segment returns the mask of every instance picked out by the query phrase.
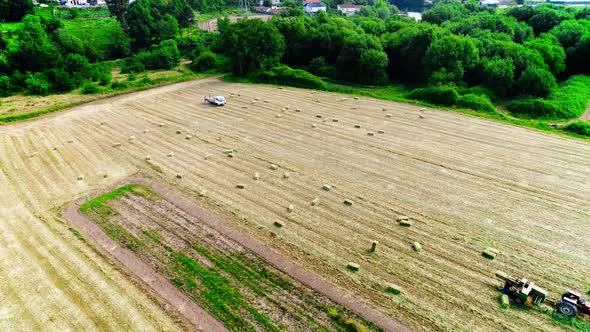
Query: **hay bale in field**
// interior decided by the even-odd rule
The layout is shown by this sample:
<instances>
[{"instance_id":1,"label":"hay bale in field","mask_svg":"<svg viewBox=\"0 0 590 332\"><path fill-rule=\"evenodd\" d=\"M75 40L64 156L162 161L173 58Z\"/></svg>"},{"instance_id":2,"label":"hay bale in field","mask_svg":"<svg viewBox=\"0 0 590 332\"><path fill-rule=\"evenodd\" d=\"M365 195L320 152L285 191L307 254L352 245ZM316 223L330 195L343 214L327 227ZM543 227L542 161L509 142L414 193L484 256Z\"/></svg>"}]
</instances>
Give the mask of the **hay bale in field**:
<instances>
[{"instance_id":1,"label":"hay bale in field","mask_svg":"<svg viewBox=\"0 0 590 332\"><path fill-rule=\"evenodd\" d=\"M37 154L38 156L38 152L34 152L29 155L31 159L32 158L36 156Z\"/></svg>"},{"instance_id":2,"label":"hay bale in field","mask_svg":"<svg viewBox=\"0 0 590 332\"><path fill-rule=\"evenodd\" d=\"M174 153L172 152L170 152L166 155L169 157L173 157L174 155Z\"/></svg>"},{"instance_id":3,"label":"hay bale in field","mask_svg":"<svg viewBox=\"0 0 590 332\"><path fill-rule=\"evenodd\" d=\"M293 204L289 204L288 208L287 206L287 211L289 212L293 212L294 208L294 205Z\"/></svg>"},{"instance_id":4,"label":"hay bale in field","mask_svg":"<svg viewBox=\"0 0 590 332\"><path fill-rule=\"evenodd\" d=\"M276 114L275 116L276 118L280 118L282 116L280 114Z\"/></svg>"},{"instance_id":5,"label":"hay bale in field","mask_svg":"<svg viewBox=\"0 0 590 332\"><path fill-rule=\"evenodd\" d=\"M420 119L424 119L426 117L424 115L420 114L419 117Z\"/></svg>"},{"instance_id":6,"label":"hay bale in field","mask_svg":"<svg viewBox=\"0 0 590 332\"><path fill-rule=\"evenodd\" d=\"M282 221L274 221L273 225L276 227L281 228L285 225L284 224Z\"/></svg>"},{"instance_id":7,"label":"hay bale in field","mask_svg":"<svg viewBox=\"0 0 590 332\"><path fill-rule=\"evenodd\" d=\"M350 262L347 264L347 268L352 271L357 272L355 271L359 271L360 267L360 265L356 263Z\"/></svg>"},{"instance_id":8,"label":"hay bale in field","mask_svg":"<svg viewBox=\"0 0 590 332\"><path fill-rule=\"evenodd\" d=\"M244 105L243 107L242 105L242 109L248 109L248 106Z\"/></svg>"},{"instance_id":9,"label":"hay bale in field","mask_svg":"<svg viewBox=\"0 0 590 332\"><path fill-rule=\"evenodd\" d=\"M384 112L388 110L386 108L382 108L382 112L383 110Z\"/></svg>"},{"instance_id":10,"label":"hay bale in field","mask_svg":"<svg viewBox=\"0 0 590 332\"><path fill-rule=\"evenodd\" d=\"M420 108L419 111L424 111L427 109L425 108Z\"/></svg>"},{"instance_id":11,"label":"hay bale in field","mask_svg":"<svg viewBox=\"0 0 590 332\"><path fill-rule=\"evenodd\" d=\"M204 156L204 159L207 160L213 155L210 154L208 154Z\"/></svg>"},{"instance_id":12,"label":"hay bale in field","mask_svg":"<svg viewBox=\"0 0 590 332\"><path fill-rule=\"evenodd\" d=\"M398 222L399 226L406 227L410 227L412 226L412 222L406 219L405 220L401 220Z\"/></svg>"},{"instance_id":13,"label":"hay bale in field","mask_svg":"<svg viewBox=\"0 0 590 332\"><path fill-rule=\"evenodd\" d=\"M317 125L316 124L312 124L312 128L317 128Z\"/></svg>"},{"instance_id":14,"label":"hay bale in field","mask_svg":"<svg viewBox=\"0 0 590 332\"><path fill-rule=\"evenodd\" d=\"M245 189L245 185L243 184L238 184L237 183L236 188L241 189Z\"/></svg>"},{"instance_id":15,"label":"hay bale in field","mask_svg":"<svg viewBox=\"0 0 590 332\"><path fill-rule=\"evenodd\" d=\"M313 206L317 206L319 203L319 198L315 197L317 198L315 198L311 201L311 205Z\"/></svg>"},{"instance_id":16,"label":"hay bale in field","mask_svg":"<svg viewBox=\"0 0 590 332\"><path fill-rule=\"evenodd\" d=\"M183 132L180 130L176 130L176 134L180 134Z\"/></svg>"},{"instance_id":17,"label":"hay bale in field","mask_svg":"<svg viewBox=\"0 0 590 332\"><path fill-rule=\"evenodd\" d=\"M227 158L233 158L235 156L234 153L230 153L226 155L229 157Z\"/></svg>"},{"instance_id":18,"label":"hay bale in field","mask_svg":"<svg viewBox=\"0 0 590 332\"><path fill-rule=\"evenodd\" d=\"M105 122L107 121L102 121L98 124L101 126L107 123Z\"/></svg>"},{"instance_id":19,"label":"hay bale in field","mask_svg":"<svg viewBox=\"0 0 590 332\"><path fill-rule=\"evenodd\" d=\"M496 271L495 274L497 278L504 280L508 278L509 276L505 272L501 271Z\"/></svg>"},{"instance_id":20,"label":"hay bale in field","mask_svg":"<svg viewBox=\"0 0 590 332\"><path fill-rule=\"evenodd\" d=\"M300 113L298 112L302 112L303 111L299 108L297 108L296 107L295 112Z\"/></svg>"},{"instance_id":21,"label":"hay bale in field","mask_svg":"<svg viewBox=\"0 0 590 332\"><path fill-rule=\"evenodd\" d=\"M113 143L113 147L116 147L114 148L119 147L123 144L121 143Z\"/></svg>"},{"instance_id":22,"label":"hay bale in field","mask_svg":"<svg viewBox=\"0 0 590 332\"><path fill-rule=\"evenodd\" d=\"M416 252L420 252L422 249L422 245L418 242L414 242L412 246L413 250Z\"/></svg>"},{"instance_id":23,"label":"hay bale in field","mask_svg":"<svg viewBox=\"0 0 590 332\"><path fill-rule=\"evenodd\" d=\"M85 176L84 178L84 175L78 175L77 180L80 181L84 180Z\"/></svg>"},{"instance_id":24,"label":"hay bale in field","mask_svg":"<svg viewBox=\"0 0 590 332\"><path fill-rule=\"evenodd\" d=\"M352 206L354 202L353 201L349 199L346 199L343 201L344 205L351 206Z\"/></svg>"},{"instance_id":25,"label":"hay bale in field","mask_svg":"<svg viewBox=\"0 0 590 332\"><path fill-rule=\"evenodd\" d=\"M225 154L229 154L234 152L234 150L232 149L227 149L222 152Z\"/></svg>"},{"instance_id":26,"label":"hay bale in field","mask_svg":"<svg viewBox=\"0 0 590 332\"><path fill-rule=\"evenodd\" d=\"M362 127L359 125L354 125L354 128L358 128L357 129Z\"/></svg>"},{"instance_id":27,"label":"hay bale in field","mask_svg":"<svg viewBox=\"0 0 590 332\"><path fill-rule=\"evenodd\" d=\"M392 118L392 114L388 114L390 113L386 114L386 118Z\"/></svg>"},{"instance_id":28,"label":"hay bale in field","mask_svg":"<svg viewBox=\"0 0 590 332\"><path fill-rule=\"evenodd\" d=\"M278 170L279 166L275 164L270 164L270 169L273 170Z\"/></svg>"},{"instance_id":29,"label":"hay bale in field","mask_svg":"<svg viewBox=\"0 0 590 332\"><path fill-rule=\"evenodd\" d=\"M144 129L143 133L146 134L149 132L149 129Z\"/></svg>"},{"instance_id":30,"label":"hay bale in field","mask_svg":"<svg viewBox=\"0 0 590 332\"><path fill-rule=\"evenodd\" d=\"M75 142L71 139L67 141L67 143L71 143Z\"/></svg>"},{"instance_id":31,"label":"hay bale in field","mask_svg":"<svg viewBox=\"0 0 590 332\"><path fill-rule=\"evenodd\" d=\"M259 97L255 97L255 98L253 99L257 101L261 99Z\"/></svg>"},{"instance_id":32,"label":"hay bale in field","mask_svg":"<svg viewBox=\"0 0 590 332\"><path fill-rule=\"evenodd\" d=\"M145 158L146 161L148 161L152 159L150 155L147 155Z\"/></svg>"},{"instance_id":33,"label":"hay bale in field","mask_svg":"<svg viewBox=\"0 0 590 332\"><path fill-rule=\"evenodd\" d=\"M403 289L399 286L395 284L391 283L386 283L385 286L385 290L388 294L389 293L396 295L400 295L403 291Z\"/></svg>"},{"instance_id":34,"label":"hay bale in field","mask_svg":"<svg viewBox=\"0 0 590 332\"><path fill-rule=\"evenodd\" d=\"M264 100L264 103L269 103L269 100Z\"/></svg>"},{"instance_id":35,"label":"hay bale in field","mask_svg":"<svg viewBox=\"0 0 590 332\"><path fill-rule=\"evenodd\" d=\"M323 116L319 114L318 115L317 113L316 118L322 118Z\"/></svg>"},{"instance_id":36,"label":"hay bale in field","mask_svg":"<svg viewBox=\"0 0 590 332\"><path fill-rule=\"evenodd\" d=\"M482 256L488 259L493 260L495 259L498 254L498 252L496 249L492 248L487 248L483 251L482 252Z\"/></svg>"},{"instance_id":37,"label":"hay bale in field","mask_svg":"<svg viewBox=\"0 0 590 332\"><path fill-rule=\"evenodd\" d=\"M339 120L335 118L334 119L333 117L332 122L339 122Z\"/></svg>"},{"instance_id":38,"label":"hay bale in field","mask_svg":"<svg viewBox=\"0 0 590 332\"><path fill-rule=\"evenodd\" d=\"M260 174L257 172L255 173L253 178L255 179L253 180L259 180L260 178Z\"/></svg>"},{"instance_id":39,"label":"hay bale in field","mask_svg":"<svg viewBox=\"0 0 590 332\"><path fill-rule=\"evenodd\" d=\"M131 136L127 139L130 141L134 141L135 140L135 136Z\"/></svg>"},{"instance_id":40,"label":"hay bale in field","mask_svg":"<svg viewBox=\"0 0 590 332\"><path fill-rule=\"evenodd\" d=\"M182 179L182 175L179 173L177 173L176 176L176 178L181 179Z\"/></svg>"},{"instance_id":41,"label":"hay bale in field","mask_svg":"<svg viewBox=\"0 0 590 332\"><path fill-rule=\"evenodd\" d=\"M404 220L408 220L409 218L410 217L403 215L401 215L397 217L397 220L398 222Z\"/></svg>"},{"instance_id":42,"label":"hay bale in field","mask_svg":"<svg viewBox=\"0 0 590 332\"><path fill-rule=\"evenodd\" d=\"M502 308L505 309L509 308L510 306L510 302L509 298L507 294L502 294L500 297L500 303Z\"/></svg>"},{"instance_id":43,"label":"hay bale in field","mask_svg":"<svg viewBox=\"0 0 590 332\"><path fill-rule=\"evenodd\" d=\"M200 197L205 197L207 195L207 191L208 190L204 189L200 191L199 194Z\"/></svg>"},{"instance_id":44,"label":"hay bale in field","mask_svg":"<svg viewBox=\"0 0 590 332\"><path fill-rule=\"evenodd\" d=\"M325 191L330 191L332 190L332 186L325 184L322 186L322 189Z\"/></svg>"},{"instance_id":45,"label":"hay bale in field","mask_svg":"<svg viewBox=\"0 0 590 332\"><path fill-rule=\"evenodd\" d=\"M185 138L187 140L189 140L193 137L190 135L186 135Z\"/></svg>"},{"instance_id":46,"label":"hay bale in field","mask_svg":"<svg viewBox=\"0 0 590 332\"><path fill-rule=\"evenodd\" d=\"M350 108L352 109L350 110L356 110L359 108L355 106L354 106Z\"/></svg>"},{"instance_id":47,"label":"hay bale in field","mask_svg":"<svg viewBox=\"0 0 590 332\"><path fill-rule=\"evenodd\" d=\"M164 124L163 123L159 123L158 127L159 126L160 127L164 127Z\"/></svg>"},{"instance_id":48,"label":"hay bale in field","mask_svg":"<svg viewBox=\"0 0 590 332\"><path fill-rule=\"evenodd\" d=\"M377 134L378 133L379 134L383 134L386 132L383 130L378 130Z\"/></svg>"},{"instance_id":49,"label":"hay bale in field","mask_svg":"<svg viewBox=\"0 0 590 332\"><path fill-rule=\"evenodd\" d=\"M286 171L283 173L283 178L287 179L288 178L290 177L290 172Z\"/></svg>"},{"instance_id":50,"label":"hay bale in field","mask_svg":"<svg viewBox=\"0 0 590 332\"><path fill-rule=\"evenodd\" d=\"M106 172L104 175L103 173L103 178L107 178L108 176L108 175Z\"/></svg>"},{"instance_id":51,"label":"hay bale in field","mask_svg":"<svg viewBox=\"0 0 590 332\"><path fill-rule=\"evenodd\" d=\"M376 252L377 248L377 247L379 243L377 240L373 240L371 243L371 245L370 252L372 253Z\"/></svg>"},{"instance_id":52,"label":"hay bale in field","mask_svg":"<svg viewBox=\"0 0 590 332\"><path fill-rule=\"evenodd\" d=\"M59 146L55 146L54 145L53 150L55 150L55 151L59 149Z\"/></svg>"},{"instance_id":53,"label":"hay bale in field","mask_svg":"<svg viewBox=\"0 0 590 332\"><path fill-rule=\"evenodd\" d=\"M354 100L358 100L360 98L355 96L354 99Z\"/></svg>"},{"instance_id":54,"label":"hay bale in field","mask_svg":"<svg viewBox=\"0 0 590 332\"><path fill-rule=\"evenodd\" d=\"M367 135L369 136L373 136L376 134L373 132L367 132Z\"/></svg>"}]
</instances>

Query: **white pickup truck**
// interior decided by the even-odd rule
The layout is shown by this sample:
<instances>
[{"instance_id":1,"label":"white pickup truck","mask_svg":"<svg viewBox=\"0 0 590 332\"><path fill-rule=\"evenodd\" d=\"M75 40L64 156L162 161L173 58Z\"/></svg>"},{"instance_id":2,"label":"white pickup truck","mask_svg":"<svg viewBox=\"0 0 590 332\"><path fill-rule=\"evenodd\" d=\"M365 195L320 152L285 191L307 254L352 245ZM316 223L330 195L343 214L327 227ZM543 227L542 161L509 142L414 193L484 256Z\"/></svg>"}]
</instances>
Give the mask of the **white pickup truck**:
<instances>
[{"instance_id":1,"label":"white pickup truck","mask_svg":"<svg viewBox=\"0 0 590 332\"><path fill-rule=\"evenodd\" d=\"M214 97L214 98L209 96L205 96L205 102L207 102L207 103L219 106L222 106L226 104L226 99L222 96L218 96Z\"/></svg>"}]
</instances>

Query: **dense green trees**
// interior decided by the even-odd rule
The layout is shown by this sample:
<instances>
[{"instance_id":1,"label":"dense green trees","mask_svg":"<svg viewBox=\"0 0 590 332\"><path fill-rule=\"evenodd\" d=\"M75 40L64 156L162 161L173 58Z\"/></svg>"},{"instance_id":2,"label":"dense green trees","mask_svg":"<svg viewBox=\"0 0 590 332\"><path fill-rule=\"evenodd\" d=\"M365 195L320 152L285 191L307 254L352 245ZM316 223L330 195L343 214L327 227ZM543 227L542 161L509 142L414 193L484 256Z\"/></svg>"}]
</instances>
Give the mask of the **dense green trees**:
<instances>
[{"instance_id":1,"label":"dense green trees","mask_svg":"<svg viewBox=\"0 0 590 332\"><path fill-rule=\"evenodd\" d=\"M280 60L284 53L285 46L285 42L283 37L275 26L271 24L267 24L259 19L240 19L237 23L229 24L228 20L220 20L219 25L220 36L223 51L232 59L232 69L235 74L242 75L256 71L269 69L279 64Z\"/></svg>"},{"instance_id":2,"label":"dense green trees","mask_svg":"<svg viewBox=\"0 0 590 332\"><path fill-rule=\"evenodd\" d=\"M27 15L33 13L33 4L31 0L0 0L0 22L17 22Z\"/></svg>"}]
</instances>

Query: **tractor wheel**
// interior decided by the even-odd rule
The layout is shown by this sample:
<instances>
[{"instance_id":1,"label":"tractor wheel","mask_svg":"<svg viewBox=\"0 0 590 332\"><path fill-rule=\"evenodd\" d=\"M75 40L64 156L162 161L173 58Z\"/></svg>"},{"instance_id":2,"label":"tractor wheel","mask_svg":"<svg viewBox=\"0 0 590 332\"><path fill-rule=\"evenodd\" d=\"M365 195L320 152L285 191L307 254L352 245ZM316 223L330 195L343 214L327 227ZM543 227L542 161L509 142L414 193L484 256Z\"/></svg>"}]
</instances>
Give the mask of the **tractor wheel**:
<instances>
[{"instance_id":1,"label":"tractor wheel","mask_svg":"<svg viewBox=\"0 0 590 332\"><path fill-rule=\"evenodd\" d=\"M514 302L519 305L522 305L524 303L522 299L517 296L514 297Z\"/></svg>"},{"instance_id":2,"label":"tractor wheel","mask_svg":"<svg viewBox=\"0 0 590 332\"><path fill-rule=\"evenodd\" d=\"M569 317L574 317L578 314L578 309L573 304L566 302L561 302L556 305L556 308L559 313Z\"/></svg>"}]
</instances>

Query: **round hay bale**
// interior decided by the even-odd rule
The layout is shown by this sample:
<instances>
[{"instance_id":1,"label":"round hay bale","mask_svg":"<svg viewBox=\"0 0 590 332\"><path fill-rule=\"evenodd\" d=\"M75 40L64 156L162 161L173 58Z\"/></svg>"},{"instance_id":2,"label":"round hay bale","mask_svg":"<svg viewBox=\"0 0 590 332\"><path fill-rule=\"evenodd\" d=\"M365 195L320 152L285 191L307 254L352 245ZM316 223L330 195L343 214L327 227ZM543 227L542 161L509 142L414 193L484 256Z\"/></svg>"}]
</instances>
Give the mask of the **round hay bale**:
<instances>
[{"instance_id":1,"label":"round hay bale","mask_svg":"<svg viewBox=\"0 0 590 332\"><path fill-rule=\"evenodd\" d=\"M177 175L176 173L176 178L181 179L182 177L182 175L178 173Z\"/></svg>"},{"instance_id":2,"label":"round hay bale","mask_svg":"<svg viewBox=\"0 0 590 332\"><path fill-rule=\"evenodd\" d=\"M174 155L174 153L172 152L170 152L166 155L169 157L173 157Z\"/></svg>"},{"instance_id":3,"label":"round hay bale","mask_svg":"<svg viewBox=\"0 0 590 332\"><path fill-rule=\"evenodd\" d=\"M147 155L145 158L146 161L148 161L152 159L150 155Z\"/></svg>"},{"instance_id":4,"label":"round hay bale","mask_svg":"<svg viewBox=\"0 0 590 332\"><path fill-rule=\"evenodd\" d=\"M77 180L80 181L84 180L85 179L84 175L78 175Z\"/></svg>"},{"instance_id":5,"label":"round hay bale","mask_svg":"<svg viewBox=\"0 0 590 332\"><path fill-rule=\"evenodd\" d=\"M279 166L275 164L270 164L270 169L273 170L278 170Z\"/></svg>"},{"instance_id":6,"label":"round hay bale","mask_svg":"<svg viewBox=\"0 0 590 332\"><path fill-rule=\"evenodd\" d=\"M416 252L420 252L422 249L422 245L418 242L414 242L412 246L413 250Z\"/></svg>"},{"instance_id":7,"label":"round hay bale","mask_svg":"<svg viewBox=\"0 0 590 332\"><path fill-rule=\"evenodd\" d=\"M288 179L290 176L290 172L286 171L283 173L283 178Z\"/></svg>"},{"instance_id":8,"label":"round hay bale","mask_svg":"<svg viewBox=\"0 0 590 332\"><path fill-rule=\"evenodd\" d=\"M180 130L176 130L176 134L180 134L183 132Z\"/></svg>"},{"instance_id":9,"label":"round hay bale","mask_svg":"<svg viewBox=\"0 0 590 332\"><path fill-rule=\"evenodd\" d=\"M134 141L135 140L135 136L131 136L127 139L130 141Z\"/></svg>"},{"instance_id":10,"label":"round hay bale","mask_svg":"<svg viewBox=\"0 0 590 332\"><path fill-rule=\"evenodd\" d=\"M315 197L317 198L315 198L311 201L311 205L313 206L317 206L319 203L319 198Z\"/></svg>"},{"instance_id":11,"label":"round hay bale","mask_svg":"<svg viewBox=\"0 0 590 332\"><path fill-rule=\"evenodd\" d=\"M356 272L360 270L360 265L356 263L350 262L347 265L347 269L351 270L352 271Z\"/></svg>"},{"instance_id":12,"label":"round hay bale","mask_svg":"<svg viewBox=\"0 0 590 332\"><path fill-rule=\"evenodd\" d=\"M241 189L245 189L245 185L243 184L238 184L237 183L236 188Z\"/></svg>"}]
</instances>

